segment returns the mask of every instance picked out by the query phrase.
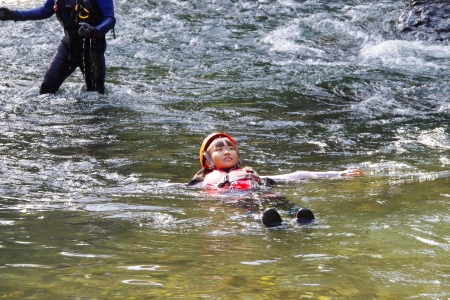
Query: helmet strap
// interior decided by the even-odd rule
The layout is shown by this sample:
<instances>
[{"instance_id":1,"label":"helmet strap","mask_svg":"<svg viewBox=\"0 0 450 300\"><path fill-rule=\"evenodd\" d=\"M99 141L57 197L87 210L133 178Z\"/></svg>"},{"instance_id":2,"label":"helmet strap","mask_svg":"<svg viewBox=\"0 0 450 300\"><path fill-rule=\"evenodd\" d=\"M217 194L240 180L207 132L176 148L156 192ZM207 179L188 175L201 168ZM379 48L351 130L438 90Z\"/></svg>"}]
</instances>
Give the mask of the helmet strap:
<instances>
[{"instance_id":1,"label":"helmet strap","mask_svg":"<svg viewBox=\"0 0 450 300\"><path fill-rule=\"evenodd\" d=\"M215 169L215 166L212 160L209 155L208 155L206 151L205 150L203 154L204 156L210 164L209 169Z\"/></svg>"}]
</instances>

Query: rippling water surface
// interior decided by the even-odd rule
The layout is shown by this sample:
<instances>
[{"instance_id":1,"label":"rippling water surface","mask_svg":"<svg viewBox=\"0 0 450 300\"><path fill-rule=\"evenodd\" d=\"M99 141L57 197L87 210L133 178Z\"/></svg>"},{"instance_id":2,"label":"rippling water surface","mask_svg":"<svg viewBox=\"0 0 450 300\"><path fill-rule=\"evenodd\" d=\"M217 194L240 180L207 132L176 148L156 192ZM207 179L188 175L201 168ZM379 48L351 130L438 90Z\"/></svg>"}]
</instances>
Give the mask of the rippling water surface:
<instances>
[{"instance_id":1,"label":"rippling water surface","mask_svg":"<svg viewBox=\"0 0 450 300\"><path fill-rule=\"evenodd\" d=\"M107 95L86 94L80 72L71 76L56 95L38 95L38 89L48 63L63 33L56 19L31 22L1 22L0 51L0 299L125 299L129 298L292 299L445 299L450 297L448 256L450 243L448 211L450 207L449 70L449 46L403 41L394 26L405 4L401 1L188 1L131 1L115 1L117 21L115 39L108 35L107 62ZM212 196L178 183L186 183L199 168L198 150L204 136L216 131L227 131L239 142L243 164L251 166L262 175L280 174L303 170L341 170L360 167L366 176L351 180L301 181L272 187L272 192L282 195L296 206L310 207L317 217L316 225L303 227L291 223L287 211L281 211L286 222L283 228L269 229L249 217L245 208L231 205L227 196ZM1 6L30 9L44 1L31 0L21 1L2 0ZM256 208L261 195L252 196Z\"/></svg>"}]
</instances>

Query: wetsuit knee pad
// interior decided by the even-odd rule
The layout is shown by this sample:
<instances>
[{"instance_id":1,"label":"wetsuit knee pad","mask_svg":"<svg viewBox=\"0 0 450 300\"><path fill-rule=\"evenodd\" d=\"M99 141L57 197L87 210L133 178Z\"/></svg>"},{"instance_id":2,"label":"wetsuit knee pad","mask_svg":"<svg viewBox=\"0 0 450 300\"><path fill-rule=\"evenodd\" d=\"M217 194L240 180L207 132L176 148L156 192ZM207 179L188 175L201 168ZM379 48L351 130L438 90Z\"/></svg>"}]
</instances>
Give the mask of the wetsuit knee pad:
<instances>
[{"instance_id":1,"label":"wetsuit knee pad","mask_svg":"<svg viewBox=\"0 0 450 300\"><path fill-rule=\"evenodd\" d=\"M56 93L59 88L60 87L55 87L57 88L48 85L44 83L42 83L40 87L40 89L39 93L42 94L52 94Z\"/></svg>"}]
</instances>

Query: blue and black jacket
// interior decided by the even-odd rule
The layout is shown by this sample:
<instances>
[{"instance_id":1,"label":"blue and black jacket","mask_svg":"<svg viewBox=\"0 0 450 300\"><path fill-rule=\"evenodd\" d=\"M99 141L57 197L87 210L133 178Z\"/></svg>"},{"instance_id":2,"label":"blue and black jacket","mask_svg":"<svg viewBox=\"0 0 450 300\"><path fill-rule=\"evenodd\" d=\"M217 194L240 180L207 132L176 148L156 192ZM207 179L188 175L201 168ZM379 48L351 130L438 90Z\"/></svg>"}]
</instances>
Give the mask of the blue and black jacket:
<instances>
[{"instance_id":1,"label":"blue and black jacket","mask_svg":"<svg viewBox=\"0 0 450 300\"><path fill-rule=\"evenodd\" d=\"M98 36L103 36L114 27L116 21L114 15L114 8L112 0L46 0L43 6L27 10L18 10L14 11L15 15L14 21L41 20L51 17L55 13L67 34L78 29L78 23L85 22L95 27L98 31Z\"/></svg>"}]
</instances>

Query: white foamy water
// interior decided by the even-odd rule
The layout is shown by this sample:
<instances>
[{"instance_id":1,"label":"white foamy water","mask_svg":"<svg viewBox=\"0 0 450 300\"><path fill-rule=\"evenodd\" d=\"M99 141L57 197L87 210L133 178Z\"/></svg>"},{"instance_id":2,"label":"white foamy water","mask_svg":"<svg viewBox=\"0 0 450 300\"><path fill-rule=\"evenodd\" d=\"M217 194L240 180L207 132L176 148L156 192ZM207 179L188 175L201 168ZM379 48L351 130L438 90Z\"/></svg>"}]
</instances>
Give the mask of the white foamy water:
<instances>
[{"instance_id":1,"label":"white foamy water","mask_svg":"<svg viewBox=\"0 0 450 300\"><path fill-rule=\"evenodd\" d=\"M401 40L394 28L404 3L396 1L374 3L367 1L173 1L116 1L116 40L107 34L107 95L85 92L81 73L75 72L56 95L38 95L39 86L47 66L61 38L62 30L56 19L32 22L1 22L0 50L0 218L1 296L14 299L35 298L185 298L256 299L263 294L268 298L295 298L307 294L314 298L368 299L421 297L425 299L449 298L443 283L446 279L448 242L449 114L449 47ZM205 135L217 131L228 131L238 142L243 165L253 167L261 175L360 168L365 172L364 178L297 182L275 186L267 194L234 195L233 201L184 186L199 169L198 149ZM317 223L306 228L293 223L285 208L279 209L286 226L269 230L261 225L259 214L267 203L281 199L313 209ZM3 1L0 5L16 8L34 7L42 1Z\"/></svg>"}]
</instances>

